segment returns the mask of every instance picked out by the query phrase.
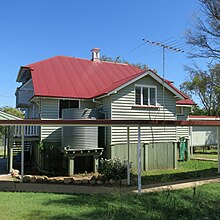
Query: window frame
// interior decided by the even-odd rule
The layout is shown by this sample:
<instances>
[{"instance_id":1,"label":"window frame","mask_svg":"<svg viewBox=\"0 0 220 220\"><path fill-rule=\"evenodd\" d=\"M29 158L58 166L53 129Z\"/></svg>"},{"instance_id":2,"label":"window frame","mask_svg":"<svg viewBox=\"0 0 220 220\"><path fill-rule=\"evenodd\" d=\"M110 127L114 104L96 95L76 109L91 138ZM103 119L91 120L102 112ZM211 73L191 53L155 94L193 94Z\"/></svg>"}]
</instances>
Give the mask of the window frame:
<instances>
[{"instance_id":1,"label":"window frame","mask_svg":"<svg viewBox=\"0 0 220 220\"><path fill-rule=\"evenodd\" d=\"M184 115L184 111L183 106L177 106L176 107L176 115L179 116L183 116ZM179 107L181 110L180 114L179 112L178 114L177 109Z\"/></svg>"},{"instance_id":2,"label":"window frame","mask_svg":"<svg viewBox=\"0 0 220 220\"><path fill-rule=\"evenodd\" d=\"M81 104L81 100L77 99L59 99L58 104L58 117L59 119L62 118L62 114L60 118L60 110L61 110L60 106L60 102L63 101L78 101L78 103L79 107L75 109L80 109Z\"/></svg>"},{"instance_id":3,"label":"window frame","mask_svg":"<svg viewBox=\"0 0 220 220\"><path fill-rule=\"evenodd\" d=\"M134 98L134 102L136 106L143 106L153 107L157 107L157 86L151 85L147 85L135 84L134 89L134 94L135 92ZM140 87L141 89L141 104L139 105L140 104L136 104L136 87ZM150 102L150 88L154 88L155 90L155 105L151 105ZM143 92L143 88L147 88L148 90L148 102L147 106L145 103L144 105Z\"/></svg>"}]
</instances>

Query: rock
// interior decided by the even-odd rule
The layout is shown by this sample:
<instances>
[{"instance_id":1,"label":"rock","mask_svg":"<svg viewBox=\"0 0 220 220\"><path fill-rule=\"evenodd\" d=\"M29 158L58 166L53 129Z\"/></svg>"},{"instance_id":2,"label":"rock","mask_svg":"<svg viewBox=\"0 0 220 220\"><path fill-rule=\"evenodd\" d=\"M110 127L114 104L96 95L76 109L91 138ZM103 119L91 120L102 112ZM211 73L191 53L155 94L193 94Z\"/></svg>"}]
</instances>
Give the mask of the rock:
<instances>
[{"instance_id":1,"label":"rock","mask_svg":"<svg viewBox=\"0 0 220 220\"><path fill-rule=\"evenodd\" d=\"M112 179L110 179L109 183L112 185L116 184L114 183L116 182Z\"/></svg>"},{"instance_id":2,"label":"rock","mask_svg":"<svg viewBox=\"0 0 220 220\"><path fill-rule=\"evenodd\" d=\"M47 179L49 180L48 181L51 183L56 183L56 181L57 183L56 178L52 177Z\"/></svg>"},{"instance_id":3,"label":"rock","mask_svg":"<svg viewBox=\"0 0 220 220\"><path fill-rule=\"evenodd\" d=\"M13 178L14 177L18 176L20 172L18 171L20 170L12 169L12 170L11 174Z\"/></svg>"},{"instance_id":4,"label":"rock","mask_svg":"<svg viewBox=\"0 0 220 220\"><path fill-rule=\"evenodd\" d=\"M74 180L74 184L79 185L82 183L82 180Z\"/></svg>"},{"instance_id":5,"label":"rock","mask_svg":"<svg viewBox=\"0 0 220 220\"><path fill-rule=\"evenodd\" d=\"M64 182L64 178L60 177L58 178L56 178L56 183L63 183Z\"/></svg>"},{"instance_id":6,"label":"rock","mask_svg":"<svg viewBox=\"0 0 220 220\"><path fill-rule=\"evenodd\" d=\"M45 177L39 176L36 177L38 183L39 182L43 182L44 178Z\"/></svg>"},{"instance_id":7,"label":"rock","mask_svg":"<svg viewBox=\"0 0 220 220\"><path fill-rule=\"evenodd\" d=\"M108 179L106 179L105 182L106 185L109 185L110 184L110 180Z\"/></svg>"},{"instance_id":8,"label":"rock","mask_svg":"<svg viewBox=\"0 0 220 220\"><path fill-rule=\"evenodd\" d=\"M73 182L73 178L69 177L65 178L64 178L63 182L65 183L63 184L69 184Z\"/></svg>"},{"instance_id":9,"label":"rock","mask_svg":"<svg viewBox=\"0 0 220 220\"><path fill-rule=\"evenodd\" d=\"M19 175L18 175L14 177L18 180L21 180L21 176Z\"/></svg>"},{"instance_id":10,"label":"rock","mask_svg":"<svg viewBox=\"0 0 220 220\"><path fill-rule=\"evenodd\" d=\"M94 179L90 180L89 182L91 185L95 185L96 184L96 180Z\"/></svg>"},{"instance_id":11,"label":"rock","mask_svg":"<svg viewBox=\"0 0 220 220\"><path fill-rule=\"evenodd\" d=\"M120 183L122 184L120 185L126 186L127 184L127 179L121 179Z\"/></svg>"},{"instance_id":12,"label":"rock","mask_svg":"<svg viewBox=\"0 0 220 220\"><path fill-rule=\"evenodd\" d=\"M97 185L102 185L104 183L100 180L98 180L96 181Z\"/></svg>"},{"instance_id":13,"label":"rock","mask_svg":"<svg viewBox=\"0 0 220 220\"><path fill-rule=\"evenodd\" d=\"M32 183L35 183L37 180L38 179L34 176L33 175L30 179L31 184Z\"/></svg>"},{"instance_id":14,"label":"rock","mask_svg":"<svg viewBox=\"0 0 220 220\"><path fill-rule=\"evenodd\" d=\"M46 176L43 176L43 182L48 182L49 180L50 179Z\"/></svg>"},{"instance_id":15,"label":"rock","mask_svg":"<svg viewBox=\"0 0 220 220\"><path fill-rule=\"evenodd\" d=\"M89 180L87 179L83 179L82 182L83 184L87 184L88 186Z\"/></svg>"},{"instance_id":16,"label":"rock","mask_svg":"<svg viewBox=\"0 0 220 220\"><path fill-rule=\"evenodd\" d=\"M25 175L23 178L23 182L30 182L30 180L32 176L30 175Z\"/></svg>"}]
</instances>

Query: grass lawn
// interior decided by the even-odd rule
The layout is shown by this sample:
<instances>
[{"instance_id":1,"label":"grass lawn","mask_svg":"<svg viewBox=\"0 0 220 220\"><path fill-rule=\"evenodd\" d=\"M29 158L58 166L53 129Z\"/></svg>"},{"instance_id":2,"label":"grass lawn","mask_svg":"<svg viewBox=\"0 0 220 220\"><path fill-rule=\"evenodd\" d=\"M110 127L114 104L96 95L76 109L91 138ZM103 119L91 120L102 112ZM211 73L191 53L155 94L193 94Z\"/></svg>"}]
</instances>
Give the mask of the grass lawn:
<instances>
[{"instance_id":1,"label":"grass lawn","mask_svg":"<svg viewBox=\"0 0 220 220\"><path fill-rule=\"evenodd\" d=\"M209 148L205 147L201 148L203 147L198 148L198 147L196 148L195 146L194 151L193 157L206 158L216 159L218 158L218 154L217 147L211 147Z\"/></svg>"},{"instance_id":2,"label":"grass lawn","mask_svg":"<svg viewBox=\"0 0 220 220\"><path fill-rule=\"evenodd\" d=\"M175 169L169 170L157 170L153 171L143 172L142 179L143 184L159 183L164 182L168 182L178 180L191 179L203 177L207 177L219 175L217 173L218 162L207 161L203 161L191 160L190 161L184 162L178 162L178 168L174 170Z\"/></svg>"},{"instance_id":3,"label":"grass lawn","mask_svg":"<svg viewBox=\"0 0 220 220\"><path fill-rule=\"evenodd\" d=\"M132 219L152 219L150 220L159 219L209 219L216 220L220 218L220 205L219 201L220 195L220 184L210 184L198 187L195 191L195 196L193 189L182 190L178 191L169 191L157 193L143 194L141 196L135 195L121 194L117 193L108 195L75 195L59 194L37 193L0 192L0 204L1 220L20 220L18 219L26 220L28 219L33 220L37 219L48 220L69 219L67 220L76 219L125 219L127 220Z\"/></svg>"},{"instance_id":4,"label":"grass lawn","mask_svg":"<svg viewBox=\"0 0 220 220\"><path fill-rule=\"evenodd\" d=\"M211 154L201 153L200 153L193 154L193 157L196 158L204 158L213 159L217 159L218 157L218 155L216 154Z\"/></svg>"}]
</instances>

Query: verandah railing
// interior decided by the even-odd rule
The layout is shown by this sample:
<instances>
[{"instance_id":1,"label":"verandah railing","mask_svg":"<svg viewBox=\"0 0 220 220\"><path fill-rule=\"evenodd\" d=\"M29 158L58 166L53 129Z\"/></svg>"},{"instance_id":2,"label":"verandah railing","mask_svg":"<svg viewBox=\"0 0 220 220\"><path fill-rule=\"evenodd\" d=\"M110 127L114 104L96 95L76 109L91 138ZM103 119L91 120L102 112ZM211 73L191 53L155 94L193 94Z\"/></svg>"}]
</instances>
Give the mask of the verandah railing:
<instances>
[{"instance_id":1,"label":"verandah railing","mask_svg":"<svg viewBox=\"0 0 220 220\"><path fill-rule=\"evenodd\" d=\"M24 126L24 136L30 137L35 136L39 136L39 128L41 127L37 126ZM22 133L22 129L21 131L22 126L15 126L14 135L16 137L21 137Z\"/></svg>"}]
</instances>

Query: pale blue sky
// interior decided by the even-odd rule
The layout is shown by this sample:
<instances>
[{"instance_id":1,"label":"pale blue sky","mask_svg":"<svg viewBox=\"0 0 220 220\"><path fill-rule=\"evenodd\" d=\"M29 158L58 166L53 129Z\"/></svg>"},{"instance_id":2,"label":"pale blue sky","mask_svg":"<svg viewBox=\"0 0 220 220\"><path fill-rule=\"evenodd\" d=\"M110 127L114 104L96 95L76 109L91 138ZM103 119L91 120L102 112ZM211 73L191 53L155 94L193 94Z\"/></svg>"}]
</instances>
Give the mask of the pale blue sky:
<instances>
[{"instance_id":1,"label":"pale blue sky","mask_svg":"<svg viewBox=\"0 0 220 220\"><path fill-rule=\"evenodd\" d=\"M199 9L199 4L197 0L115 0L108 1L96 0L32 0L6 1L0 0L0 26L1 30L0 39L0 72L1 76L0 95L0 106L10 105L15 107L15 98L14 93L19 84L15 82L20 65L24 65L57 55L64 55L91 59L90 50L95 47L101 48L101 55L115 57L119 56L133 63L146 63L151 69L157 69L159 74L162 75L162 54L160 48L146 44L138 48L137 47L143 43L142 39L146 38L153 41L161 41L182 48L184 47L184 31L189 27L193 17L193 13ZM183 67L184 64L188 64L191 60L186 59L187 53L179 53L167 52L166 59L165 77L170 80L174 81L177 88L186 78L186 74Z\"/></svg>"}]
</instances>

